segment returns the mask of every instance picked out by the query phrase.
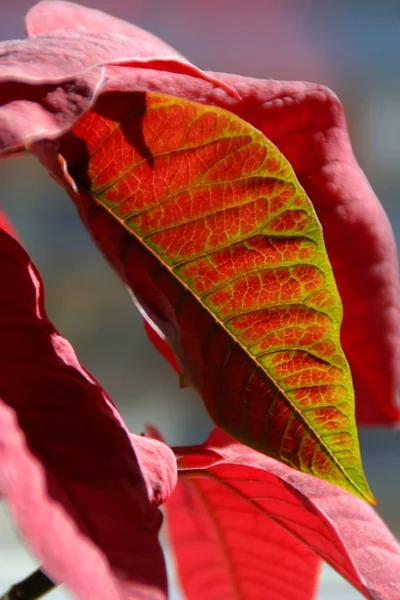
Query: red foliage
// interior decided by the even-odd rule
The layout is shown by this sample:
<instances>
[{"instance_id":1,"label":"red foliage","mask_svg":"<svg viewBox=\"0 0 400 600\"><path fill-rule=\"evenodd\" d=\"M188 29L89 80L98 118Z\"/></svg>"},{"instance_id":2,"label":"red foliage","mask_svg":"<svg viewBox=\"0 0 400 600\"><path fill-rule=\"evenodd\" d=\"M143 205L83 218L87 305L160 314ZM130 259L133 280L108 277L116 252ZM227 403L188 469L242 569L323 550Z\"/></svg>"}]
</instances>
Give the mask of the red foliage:
<instances>
[{"instance_id":1,"label":"red foliage","mask_svg":"<svg viewBox=\"0 0 400 600\"><path fill-rule=\"evenodd\" d=\"M211 478L193 478L181 477L171 498L165 506L168 537L180 583L186 597L191 600L231 600L239 593L242 599L255 599L264 596L268 590L268 600L313 600L316 589L320 563L317 556L273 521L261 514L258 509ZM247 478L248 473L244 470L237 473L239 477Z\"/></svg>"},{"instance_id":2,"label":"red foliage","mask_svg":"<svg viewBox=\"0 0 400 600\"><path fill-rule=\"evenodd\" d=\"M162 518L157 507L168 495L175 485L175 461L168 447L160 442L136 436L130 437L114 406L97 383L80 365L69 343L59 335L45 315L43 300L43 289L39 274L18 242L2 229L0 233L0 271L4 284L0 289L0 374L0 428L2 440L0 451L1 473L0 492L9 505L17 527L47 572L56 582L65 584L79 598L86 600L91 597L162 599L166 593L166 580L162 552L157 538Z\"/></svg>"},{"instance_id":3,"label":"red foliage","mask_svg":"<svg viewBox=\"0 0 400 600\"><path fill-rule=\"evenodd\" d=\"M260 585L269 590L271 600L300 600L312 598L316 564L312 557L318 555L332 566L369 600L397 600L400 586L400 547L371 507L344 491L308 475L294 471L281 463L243 446L216 428L204 445L190 449L178 462L180 478L176 489L166 506L168 529L177 562L178 573L183 587L191 600L233 599L232 589L241 590L245 599L261 598Z\"/></svg>"},{"instance_id":4,"label":"red foliage","mask_svg":"<svg viewBox=\"0 0 400 600\"><path fill-rule=\"evenodd\" d=\"M100 95L108 92L157 91L228 109L260 129L287 157L314 205L323 226L327 248L344 306L342 343L351 367L355 386L358 423L363 424L396 424L400 419L396 400L400 382L400 328L398 264L394 240L388 220L352 154L342 107L334 94L322 86L297 82L262 81L233 75L202 73L165 44L151 35L121 21L69 3L55 1L39 3L27 16L27 32L31 39L4 45L4 55L0 63L1 106L0 111L0 148L5 152L14 151L35 140L59 138ZM113 257L105 248L113 225L104 223L103 232L96 231L97 241L113 264L120 249L116 243ZM61 150L70 156L78 151L68 136ZM41 148L42 159L50 169L55 162Z\"/></svg>"},{"instance_id":5,"label":"red foliage","mask_svg":"<svg viewBox=\"0 0 400 600\"><path fill-rule=\"evenodd\" d=\"M200 71L169 46L142 30L96 11L56 0L39 4L28 13L26 28L29 40L0 44L0 154L32 149L72 197L94 240L125 281L157 305L157 293L148 271L137 277L136 263L142 257L128 244L128 234L81 189L68 173L85 169L86 149L71 133L82 115L119 94L155 91L227 109L259 129L288 159L311 200L323 227L327 248L344 306L342 343L349 360L355 384L358 423L398 424L400 415L396 400L400 382L400 331L398 262L389 221L353 157L341 105L329 89L311 83L267 81ZM79 364L70 345L56 331L44 313L41 278L18 242L7 234L7 224L0 233L0 271L4 284L0 291L0 431L1 493L9 504L18 529L53 579L65 583L78 598L166 598L166 578L158 534L161 519L157 506L166 500L175 483L175 462L165 444L129 435L109 398ZM296 600L312 598L319 555L371 600L395 600L399 589L400 549L373 510L348 494L242 446L216 431L205 445L180 459L181 481L167 506L169 526L183 584L191 599L231 598L241 587L243 599L254 600L260 597L259 585L270 587L270 598ZM179 370L172 350L147 327L151 339L175 369ZM216 578L214 587L199 568L208 566L211 561ZM94 126L85 141L95 144L98 131ZM278 551L282 576L272 558Z\"/></svg>"}]
</instances>

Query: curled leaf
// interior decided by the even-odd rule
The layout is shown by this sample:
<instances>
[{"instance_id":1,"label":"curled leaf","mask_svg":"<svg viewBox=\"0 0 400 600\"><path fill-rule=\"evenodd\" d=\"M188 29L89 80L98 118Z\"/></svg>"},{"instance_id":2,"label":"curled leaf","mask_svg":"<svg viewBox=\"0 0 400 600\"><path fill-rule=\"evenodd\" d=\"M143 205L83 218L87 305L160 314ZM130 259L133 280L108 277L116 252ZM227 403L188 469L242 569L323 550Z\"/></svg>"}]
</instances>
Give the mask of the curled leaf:
<instances>
[{"instance_id":1,"label":"curled leaf","mask_svg":"<svg viewBox=\"0 0 400 600\"><path fill-rule=\"evenodd\" d=\"M130 68L131 78L135 78L138 69L151 69L157 72L166 71L206 80L225 90L228 95L239 97L234 89L196 67L169 46L149 33L98 11L67 2L45 2L33 7L27 15L26 30L31 39L0 43L0 153L10 153L26 149L37 140L55 139L66 133L83 113L94 103L100 92L102 83L113 78L120 71L120 67Z\"/></svg>"}]
</instances>

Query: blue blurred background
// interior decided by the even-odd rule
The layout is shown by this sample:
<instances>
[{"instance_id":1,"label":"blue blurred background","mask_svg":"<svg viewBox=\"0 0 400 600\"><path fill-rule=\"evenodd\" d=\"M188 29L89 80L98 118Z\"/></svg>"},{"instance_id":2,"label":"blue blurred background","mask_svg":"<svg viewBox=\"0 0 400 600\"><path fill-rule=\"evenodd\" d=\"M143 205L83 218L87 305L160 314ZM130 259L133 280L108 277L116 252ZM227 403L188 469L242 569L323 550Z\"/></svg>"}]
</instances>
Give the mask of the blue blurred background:
<instances>
[{"instance_id":1,"label":"blue blurred background","mask_svg":"<svg viewBox=\"0 0 400 600\"><path fill-rule=\"evenodd\" d=\"M86 6L105 10L150 30L174 46L200 67L262 78L295 79L321 82L332 88L343 102L356 155L390 217L396 235L400 237L400 213L398 199L400 184L400 118L398 101L400 88L400 4L399 0L211 0L113 0L81 1ZM197 398L191 392L179 389L176 377L147 341L138 315L125 289L100 256L80 224L70 201L34 160L28 157L0 162L0 202L14 222L30 254L42 273L46 288L48 313L59 329L73 344L81 361L100 381L114 400L133 432L140 433L146 421L159 427L169 443L176 445L202 440L208 431L209 422ZM378 510L396 535L400 535L400 478L398 468L400 456L399 433L395 431L363 430L360 434L365 470L378 501ZM27 574L32 562L18 545L3 514L0 520L0 590ZM1 0L0 39L23 38L23 16L34 3L29 0ZM329 570L324 569L318 600L362 598ZM57 590L48 597L55 599L68 597Z\"/></svg>"}]
</instances>

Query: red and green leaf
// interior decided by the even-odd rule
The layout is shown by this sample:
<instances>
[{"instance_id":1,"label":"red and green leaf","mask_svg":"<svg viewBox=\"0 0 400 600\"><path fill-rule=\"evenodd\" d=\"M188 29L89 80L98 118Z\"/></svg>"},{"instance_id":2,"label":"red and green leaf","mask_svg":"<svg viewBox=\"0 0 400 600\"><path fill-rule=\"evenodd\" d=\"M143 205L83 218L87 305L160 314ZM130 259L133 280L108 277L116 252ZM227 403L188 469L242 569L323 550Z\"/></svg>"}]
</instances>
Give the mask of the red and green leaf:
<instances>
[{"instance_id":1,"label":"red and green leaf","mask_svg":"<svg viewBox=\"0 0 400 600\"><path fill-rule=\"evenodd\" d=\"M166 504L167 526L171 544L177 555L180 580L189 598L233 598L254 599L262 597L251 584L268 582L274 600L288 600L312 597L312 582L306 582L306 573L310 578L315 567L309 552L326 561L369 600L397 600L400 583L400 546L372 508L348 493L305 474L296 472L283 464L243 446L216 428L204 445L187 449L178 461L179 476L177 489ZM209 574L202 569L208 559ZM280 548L273 549L275 539ZM296 562L301 558L304 569Z\"/></svg>"},{"instance_id":2,"label":"red and green leaf","mask_svg":"<svg viewBox=\"0 0 400 600\"><path fill-rule=\"evenodd\" d=\"M341 332L341 343L350 364L355 389L357 422L361 425L394 425L400 422L398 395L400 387L400 280L396 243L388 217L355 159L348 134L343 107L334 93L325 86L297 81L292 82L254 79L237 75L214 73L216 78L236 89L241 99L236 100L206 82L181 75L172 76L159 72L156 76L127 72L108 82L107 90L122 91L158 91L210 105L225 108L257 128L274 143L290 163L311 201L323 228L325 243L342 301L344 310Z\"/></svg>"},{"instance_id":3,"label":"red and green leaf","mask_svg":"<svg viewBox=\"0 0 400 600\"><path fill-rule=\"evenodd\" d=\"M9 506L18 530L52 579L67 586L78 598L101 597L118 600L129 598L160 600L166 597L166 578L163 555L157 538L162 516L157 507L173 489L176 476L175 460L169 448L157 441L135 436L130 436L112 403L94 379L81 367L69 343L57 333L45 314L42 282L38 273L20 244L3 230L0 234L0 271L3 284L0 288L0 433L0 493Z\"/></svg>"},{"instance_id":4,"label":"red and green leaf","mask_svg":"<svg viewBox=\"0 0 400 600\"><path fill-rule=\"evenodd\" d=\"M394 425L400 423L400 406L398 401L400 386L400 284L397 246L389 219L355 158L350 141L343 107L335 94L322 85L299 82L262 81L254 79L216 73L222 82L234 86L241 96L241 101L233 107L229 99L220 100L211 89L206 101L226 107L257 128L276 145L290 163L314 207L323 229L326 247L344 308L341 332L341 343L350 365L355 390L357 423L364 425Z\"/></svg>"},{"instance_id":5,"label":"red and green leaf","mask_svg":"<svg viewBox=\"0 0 400 600\"><path fill-rule=\"evenodd\" d=\"M103 94L95 109L81 119L64 146L69 172L86 196L79 207L83 214L91 197L100 214L93 210L87 220L100 244L115 244L114 233L107 230L105 210L127 234L120 233L116 245L106 251L130 285L138 301L167 338L182 367L184 378L199 391L213 420L243 442L304 471L329 480L370 501L372 497L362 475L354 418L353 393L349 368L339 342L342 309L317 218L289 163L261 133L227 111L159 94Z\"/></svg>"}]
</instances>

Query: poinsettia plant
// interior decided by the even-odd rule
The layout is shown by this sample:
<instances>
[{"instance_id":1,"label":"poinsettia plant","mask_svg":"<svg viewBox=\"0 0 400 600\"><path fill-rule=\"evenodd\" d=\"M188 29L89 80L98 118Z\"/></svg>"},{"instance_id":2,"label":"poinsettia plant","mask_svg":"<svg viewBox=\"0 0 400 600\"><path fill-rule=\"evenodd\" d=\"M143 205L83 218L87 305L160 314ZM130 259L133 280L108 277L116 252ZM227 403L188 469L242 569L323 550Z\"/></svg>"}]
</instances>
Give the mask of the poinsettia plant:
<instances>
[{"instance_id":1,"label":"poinsettia plant","mask_svg":"<svg viewBox=\"0 0 400 600\"><path fill-rule=\"evenodd\" d=\"M13 588L7 597L36 598L56 584L64 584L78 599L166 599L167 581L159 534L162 504L181 587L188 600L236 599L309 600L314 597L321 559L328 562L369 600L396 600L400 587L400 547L371 506L375 501L362 472L356 424L398 425L399 417L400 344L399 281L396 247L388 219L351 152L342 106L334 94L324 86L299 82L261 81L240 76L201 71L165 43L133 25L79 5L55 0L34 5L26 17L27 39L0 43L0 153L4 157L31 151L68 194L97 246L125 283L143 315L148 336L177 372L181 383L196 389L216 426L207 441L197 446L169 448L151 426L145 436L130 435L110 398L79 363L70 344L57 332L45 313L41 278L4 216L0 233L0 346L0 492L10 508L17 529L43 566L41 570Z\"/></svg>"}]
</instances>

